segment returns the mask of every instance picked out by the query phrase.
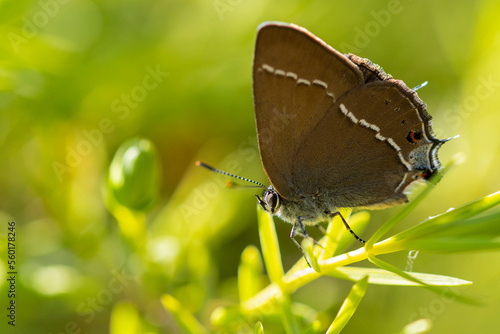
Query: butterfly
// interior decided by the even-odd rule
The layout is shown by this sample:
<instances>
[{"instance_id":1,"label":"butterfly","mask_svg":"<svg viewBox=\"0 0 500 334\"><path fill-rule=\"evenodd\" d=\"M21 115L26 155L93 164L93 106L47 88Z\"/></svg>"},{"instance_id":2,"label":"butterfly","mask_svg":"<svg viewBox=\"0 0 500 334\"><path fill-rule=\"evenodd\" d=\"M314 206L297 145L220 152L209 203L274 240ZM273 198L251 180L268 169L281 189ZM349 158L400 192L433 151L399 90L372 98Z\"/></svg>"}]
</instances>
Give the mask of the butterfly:
<instances>
[{"instance_id":1,"label":"butterfly","mask_svg":"<svg viewBox=\"0 0 500 334\"><path fill-rule=\"evenodd\" d=\"M384 208L408 202L406 193L410 185L419 180L427 180L441 168L437 153L442 144L450 139L437 139L432 131L431 117L416 91L420 86L410 89L403 81L394 79L379 66L366 59L351 54L343 55L305 29L296 25L277 22L267 22L259 26L255 48L253 68L253 91L258 143L263 167L271 186L269 186L216 169L201 162L196 163L214 171L255 183L264 188L263 197L255 196L263 210L292 224L291 238L300 247L294 236L299 233L307 237L305 225L315 225L338 214L350 232L360 241L365 242L353 232L337 208Z\"/></svg>"}]
</instances>

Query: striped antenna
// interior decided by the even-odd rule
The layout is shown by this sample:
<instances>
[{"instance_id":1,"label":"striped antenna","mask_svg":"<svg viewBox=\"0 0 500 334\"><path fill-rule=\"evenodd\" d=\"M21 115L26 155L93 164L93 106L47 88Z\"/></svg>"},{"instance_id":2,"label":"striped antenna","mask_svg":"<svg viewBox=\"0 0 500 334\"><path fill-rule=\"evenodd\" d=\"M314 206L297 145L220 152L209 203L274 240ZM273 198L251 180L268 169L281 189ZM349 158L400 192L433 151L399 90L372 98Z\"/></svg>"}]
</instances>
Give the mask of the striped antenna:
<instances>
[{"instance_id":1,"label":"striped antenna","mask_svg":"<svg viewBox=\"0 0 500 334\"><path fill-rule=\"evenodd\" d=\"M267 188L266 186L259 182L246 178L232 174L228 172L223 171L215 168L200 161L196 161L195 165L203 167L211 171L228 176L233 177L238 179L256 184L265 189Z\"/></svg>"}]
</instances>

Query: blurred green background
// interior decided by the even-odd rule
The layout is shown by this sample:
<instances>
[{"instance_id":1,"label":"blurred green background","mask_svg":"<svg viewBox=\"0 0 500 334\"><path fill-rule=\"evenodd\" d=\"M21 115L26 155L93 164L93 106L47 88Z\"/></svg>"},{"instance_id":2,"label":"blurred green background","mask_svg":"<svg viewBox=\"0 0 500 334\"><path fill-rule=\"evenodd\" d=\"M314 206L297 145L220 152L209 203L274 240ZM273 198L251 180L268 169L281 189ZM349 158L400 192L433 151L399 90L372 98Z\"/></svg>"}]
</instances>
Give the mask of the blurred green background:
<instances>
[{"instance_id":1,"label":"blurred green background","mask_svg":"<svg viewBox=\"0 0 500 334\"><path fill-rule=\"evenodd\" d=\"M293 1L231 0L179 1L136 1L45 0L37 1L0 1L0 235L0 303L2 311L1 332L46 333L110 333L110 320L136 316L139 330L128 327L129 332L182 333L171 315L161 307L160 296L171 293L209 329L211 312L218 306L237 303L236 275L241 252L249 244L259 245L256 220L254 190L224 189L224 178L193 166L198 158L225 170L266 183L257 151L252 96L251 68L256 27L263 21L276 20L300 24L343 53L350 52L368 58L411 87L430 81L419 93L434 118L434 130L440 138L461 135L440 150L440 159L444 164L457 152L464 152L467 160L446 176L426 200L400 228L411 226L427 217L499 190L500 141L497 134L500 123L500 4L497 0L471 1ZM412 270L460 277L475 283L463 291L484 297L485 306L479 307L458 303L419 288L372 286L344 333L395 333L415 319L428 318L434 323L432 333L485 333L500 327L499 254L494 252L449 255L419 254ZM107 170L119 145L136 136L148 138L156 147L162 175L157 183L159 196L146 213L131 217L113 210L106 191ZM296 292L294 299L309 305L332 320L352 284L324 277ZM6 325L7 290L7 221L17 222L17 323L15 329ZM290 226L281 222L277 226L285 265L287 269L302 255L288 238ZM363 233L367 236L399 208L373 212L372 227ZM386 259L401 268L405 267L407 254L387 255Z\"/></svg>"}]
</instances>

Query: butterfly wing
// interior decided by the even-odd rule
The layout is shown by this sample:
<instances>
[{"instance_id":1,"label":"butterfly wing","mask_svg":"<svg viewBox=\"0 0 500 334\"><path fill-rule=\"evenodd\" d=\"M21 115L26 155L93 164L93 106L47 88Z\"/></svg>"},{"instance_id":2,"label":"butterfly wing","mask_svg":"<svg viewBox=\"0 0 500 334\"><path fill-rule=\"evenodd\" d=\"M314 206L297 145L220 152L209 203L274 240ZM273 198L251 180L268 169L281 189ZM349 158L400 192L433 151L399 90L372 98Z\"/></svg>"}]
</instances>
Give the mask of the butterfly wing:
<instances>
[{"instance_id":1,"label":"butterfly wing","mask_svg":"<svg viewBox=\"0 0 500 334\"><path fill-rule=\"evenodd\" d=\"M395 204L408 200L403 192L406 187L417 179L430 177L439 167L436 151L444 141L434 138L431 127L431 117L426 111L426 105L401 81L395 80L369 61L352 55L344 56L333 49L304 29L293 25L267 24L260 28L257 40L254 64L254 96L259 146L265 171L270 181L280 195L291 200L310 195L327 197L337 206L382 206Z\"/></svg>"}]
</instances>

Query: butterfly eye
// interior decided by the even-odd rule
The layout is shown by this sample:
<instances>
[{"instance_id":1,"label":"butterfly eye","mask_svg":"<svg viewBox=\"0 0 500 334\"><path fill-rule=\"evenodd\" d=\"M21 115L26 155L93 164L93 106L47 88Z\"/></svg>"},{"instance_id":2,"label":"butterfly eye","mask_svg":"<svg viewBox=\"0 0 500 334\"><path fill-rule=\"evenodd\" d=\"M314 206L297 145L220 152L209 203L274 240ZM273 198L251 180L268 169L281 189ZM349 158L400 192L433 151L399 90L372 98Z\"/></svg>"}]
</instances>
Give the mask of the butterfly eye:
<instances>
[{"instance_id":1,"label":"butterfly eye","mask_svg":"<svg viewBox=\"0 0 500 334\"><path fill-rule=\"evenodd\" d=\"M270 213L274 213L279 206L279 196L274 189L266 189L266 190L263 196L263 200L268 208Z\"/></svg>"}]
</instances>

